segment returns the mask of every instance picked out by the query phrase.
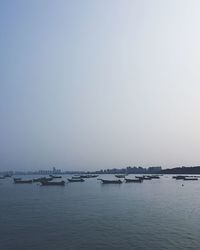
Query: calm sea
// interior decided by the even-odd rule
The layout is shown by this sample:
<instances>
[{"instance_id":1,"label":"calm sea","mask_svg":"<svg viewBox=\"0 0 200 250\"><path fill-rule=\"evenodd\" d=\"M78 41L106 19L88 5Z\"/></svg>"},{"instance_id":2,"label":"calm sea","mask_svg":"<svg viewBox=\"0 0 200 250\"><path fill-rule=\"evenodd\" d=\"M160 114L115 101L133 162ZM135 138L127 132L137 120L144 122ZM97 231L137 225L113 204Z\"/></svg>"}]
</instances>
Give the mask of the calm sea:
<instances>
[{"instance_id":1,"label":"calm sea","mask_svg":"<svg viewBox=\"0 0 200 250\"><path fill-rule=\"evenodd\" d=\"M143 183L115 184L104 185L95 179L88 179L83 183L69 183L64 187L54 186L44 187L37 184L13 184L13 179L0 180L0 250L71 250L84 249L88 250L103 249L116 249L173 250L200 249L200 181L178 181L171 178L171 176L163 176L158 180L144 181ZM104 178L112 178L112 175L108 175ZM65 175L64 180L68 178Z\"/></svg>"}]
</instances>

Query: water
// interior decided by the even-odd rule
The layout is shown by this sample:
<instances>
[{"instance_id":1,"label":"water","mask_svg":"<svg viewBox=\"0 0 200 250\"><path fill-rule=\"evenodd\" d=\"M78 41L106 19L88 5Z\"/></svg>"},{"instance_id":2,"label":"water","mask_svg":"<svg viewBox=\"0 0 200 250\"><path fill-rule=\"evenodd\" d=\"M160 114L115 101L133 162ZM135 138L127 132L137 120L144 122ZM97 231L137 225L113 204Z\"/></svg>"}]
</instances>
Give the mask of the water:
<instances>
[{"instance_id":1,"label":"water","mask_svg":"<svg viewBox=\"0 0 200 250\"><path fill-rule=\"evenodd\" d=\"M3 250L70 250L85 249L89 250L132 249L153 250L184 249L199 249L200 243L200 181L177 181L168 176L164 176L157 180L145 181L141 184L137 183L103 185L95 179L88 179L83 183L69 183L65 187L53 186L42 187L37 184L13 184L12 179L0 180L0 249ZM110 174L104 178L112 178ZM65 175L63 179L68 178Z\"/></svg>"}]
</instances>

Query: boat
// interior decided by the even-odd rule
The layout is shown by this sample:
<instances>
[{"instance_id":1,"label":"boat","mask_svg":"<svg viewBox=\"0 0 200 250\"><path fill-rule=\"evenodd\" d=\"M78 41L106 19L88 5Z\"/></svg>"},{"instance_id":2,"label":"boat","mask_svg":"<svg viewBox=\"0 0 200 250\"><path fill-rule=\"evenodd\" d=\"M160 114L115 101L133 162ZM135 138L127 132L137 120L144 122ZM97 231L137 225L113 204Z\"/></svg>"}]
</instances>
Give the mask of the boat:
<instances>
[{"instance_id":1,"label":"boat","mask_svg":"<svg viewBox=\"0 0 200 250\"><path fill-rule=\"evenodd\" d=\"M160 179L160 176L156 175L151 175L151 177L150 175L151 179Z\"/></svg>"},{"instance_id":2,"label":"boat","mask_svg":"<svg viewBox=\"0 0 200 250\"><path fill-rule=\"evenodd\" d=\"M4 178L8 178L13 176L10 174L6 174L5 173Z\"/></svg>"},{"instance_id":3,"label":"boat","mask_svg":"<svg viewBox=\"0 0 200 250\"><path fill-rule=\"evenodd\" d=\"M82 177L78 176L72 176L71 179L80 179Z\"/></svg>"},{"instance_id":4,"label":"boat","mask_svg":"<svg viewBox=\"0 0 200 250\"><path fill-rule=\"evenodd\" d=\"M98 175L86 174L84 175L80 175L80 178L94 178L98 177Z\"/></svg>"},{"instance_id":5,"label":"boat","mask_svg":"<svg viewBox=\"0 0 200 250\"><path fill-rule=\"evenodd\" d=\"M184 181L191 181L198 180L198 178L196 177L186 177L185 176Z\"/></svg>"},{"instance_id":6,"label":"boat","mask_svg":"<svg viewBox=\"0 0 200 250\"><path fill-rule=\"evenodd\" d=\"M37 182L46 181L51 181L54 179L51 177L39 177L41 178L37 178L33 179L33 182Z\"/></svg>"},{"instance_id":7,"label":"boat","mask_svg":"<svg viewBox=\"0 0 200 250\"><path fill-rule=\"evenodd\" d=\"M5 179L5 177L4 176L0 176L0 179Z\"/></svg>"},{"instance_id":8,"label":"boat","mask_svg":"<svg viewBox=\"0 0 200 250\"><path fill-rule=\"evenodd\" d=\"M115 177L120 178L125 178L126 174L115 174Z\"/></svg>"},{"instance_id":9,"label":"boat","mask_svg":"<svg viewBox=\"0 0 200 250\"><path fill-rule=\"evenodd\" d=\"M45 180L45 176L44 178L35 178L34 177L33 182L42 182L40 181Z\"/></svg>"},{"instance_id":10,"label":"boat","mask_svg":"<svg viewBox=\"0 0 200 250\"><path fill-rule=\"evenodd\" d=\"M54 179L57 178L62 178L62 176L49 175L50 177Z\"/></svg>"},{"instance_id":11,"label":"boat","mask_svg":"<svg viewBox=\"0 0 200 250\"><path fill-rule=\"evenodd\" d=\"M94 176L93 174L91 178L97 178L99 176L97 175L94 174Z\"/></svg>"},{"instance_id":12,"label":"boat","mask_svg":"<svg viewBox=\"0 0 200 250\"><path fill-rule=\"evenodd\" d=\"M143 176L143 180L152 180L152 177L150 176Z\"/></svg>"},{"instance_id":13,"label":"boat","mask_svg":"<svg viewBox=\"0 0 200 250\"><path fill-rule=\"evenodd\" d=\"M189 176L180 175L178 176L174 176L171 178L178 180L183 180Z\"/></svg>"},{"instance_id":14,"label":"boat","mask_svg":"<svg viewBox=\"0 0 200 250\"><path fill-rule=\"evenodd\" d=\"M22 179L20 178L13 178L14 181L18 181Z\"/></svg>"},{"instance_id":15,"label":"boat","mask_svg":"<svg viewBox=\"0 0 200 250\"><path fill-rule=\"evenodd\" d=\"M110 180L100 179L102 182L102 184L122 184L122 181L120 180Z\"/></svg>"},{"instance_id":16,"label":"boat","mask_svg":"<svg viewBox=\"0 0 200 250\"><path fill-rule=\"evenodd\" d=\"M21 180L14 180L14 183L17 184L30 184L34 181L30 180L23 180L19 179Z\"/></svg>"},{"instance_id":17,"label":"boat","mask_svg":"<svg viewBox=\"0 0 200 250\"><path fill-rule=\"evenodd\" d=\"M133 179L129 179L125 178L125 182L128 183L142 183L143 181L143 179L139 178Z\"/></svg>"},{"instance_id":18,"label":"boat","mask_svg":"<svg viewBox=\"0 0 200 250\"><path fill-rule=\"evenodd\" d=\"M41 181L41 185L44 186L64 186L65 185L65 181L54 182L52 181Z\"/></svg>"},{"instance_id":19,"label":"boat","mask_svg":"<svg viewBox=\"0 0 200 250\"><path fill-rule=\"evenodd\" d=\"M135 178L142 180L144 180L144 177L142 176L135 176Z\"/></svg>"},{"instance_id":20,"label":"boat","mask_svg":"<svg viewBox=\"0 0 200 250\"><path fill-rule=\"evenodd\" d=\"M77 179L68 179L69 182L84 182L85 180L81 178Z\"/></svg>"}]
</instances>

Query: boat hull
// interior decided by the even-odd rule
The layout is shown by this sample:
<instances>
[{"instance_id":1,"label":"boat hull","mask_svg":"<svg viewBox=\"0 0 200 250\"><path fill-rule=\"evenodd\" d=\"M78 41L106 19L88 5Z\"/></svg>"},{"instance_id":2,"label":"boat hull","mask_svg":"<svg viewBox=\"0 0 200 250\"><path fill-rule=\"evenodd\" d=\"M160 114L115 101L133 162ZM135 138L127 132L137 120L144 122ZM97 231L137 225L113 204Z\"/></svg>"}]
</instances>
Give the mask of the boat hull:
<instances>
[{"instance_id":1,"label":"boat hull","mask_svg":"<svg viewBox=\"0 0 200 250\"><path fill-rule=\"evenodd\" d=\"M128 183L141 183L144 181L141 179L125 179L125 182Z\"/></svg>"},{"instance_id":2,"label":"boat hull","mask_svg":"<svg viewBox=\"0 0 200 250\"><path fill-rule=\"evenodd\" d=\"M14 184L31 184L34 182L31 180L14 180Z\"/></svg>"},{"instance_id":3,"label":"boat hull","mask_svg":"<svg viewBox=\"0 0 200 250\"><path fill-rule=\"evenodd\" d=\"M62 176L58 176L50 175L49 176L54 179L58 178L62 178Z\"/></svg>"},{"instance_id":4,"label":"boat hull","mask_svg":"<svg viewBox=\"0 0 200 250\"><path fill-rule=\"evenodd\" d=\"M115 177L118 178L125 178L126 175L124 174L116 174Z\"/></svg>"},{"instance_id":5,"label":"boat hull","mask_svg":"<svg viewBox=\"0 0 200 250\"><path fill-rule=\"evenodd\" d=\"M122 184L122 181L120 180L105 180L101 179L102 184Z\"/></svg>"},{"instance_id":6,"label":"boat hull","mask_svg":"<svg viewBox=\"0 0 200 250\"><path fill-rule=\"evenodd\" d=\"M39 178L33 179L33 182L42 182L43 180L43 182L47 181L51 181L54 179L51 177L43 177Z\"/></svg>"},{"instance_id":7,"label":"boat hull","mask_svg":"<svg viewBox=\"0 0 200 250\"><path fill-rule=\"evenodd\" d=\"M43 186L64 186L65 184L65 182L64 181L56 182L42 181L41 184Z\"/></svg>"},{"instance_id":8,"label":"boat hull","mask_svg":"<svg viewBox=\"0 0 200 250\"><path fill-rule=\"evenodd\" d=\"M81 178L82 179L68 179L69 182L84 182L85 180Z\"/></svg>"}]
</instances>

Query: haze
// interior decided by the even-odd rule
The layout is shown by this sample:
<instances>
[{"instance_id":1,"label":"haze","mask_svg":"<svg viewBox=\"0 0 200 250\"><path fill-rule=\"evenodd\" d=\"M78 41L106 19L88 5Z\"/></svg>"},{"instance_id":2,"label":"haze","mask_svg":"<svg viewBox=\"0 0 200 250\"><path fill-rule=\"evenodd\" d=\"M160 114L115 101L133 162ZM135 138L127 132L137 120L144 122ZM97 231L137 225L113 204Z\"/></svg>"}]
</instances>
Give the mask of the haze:
<instances>
[{"instance_id":1,"label":"haze","mask_svg":"<svg viewBox=\"0 0 200 250\"><path fill-rule=\"evenodd\" d=\"M21 170L46 169L55 166L64 170L92 170L117 167L162 165L162 167L187 166L200 164L200 114L199 110L200 106L200 2L196 0L162 0L137 0L67 1L39 0L29 1L1 0L0 5L0 118L0 170L15 169Z\"/></svg>"}]
</instances>

